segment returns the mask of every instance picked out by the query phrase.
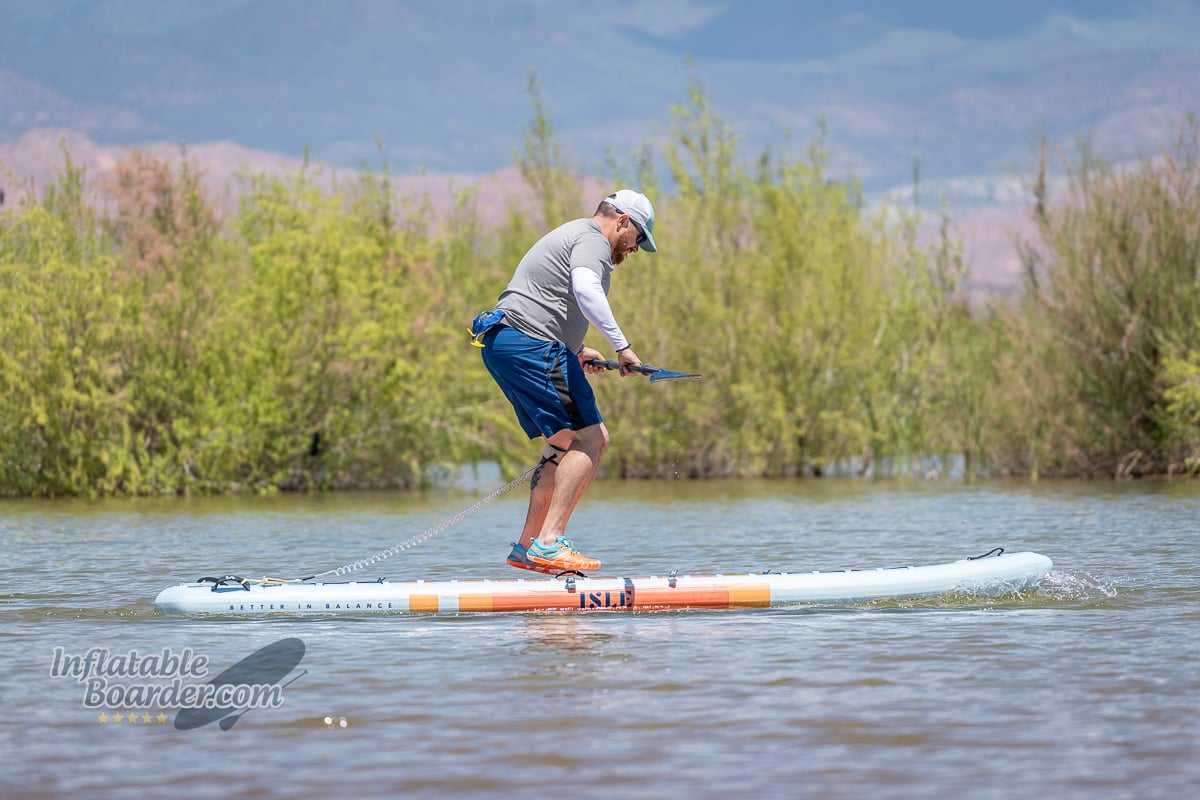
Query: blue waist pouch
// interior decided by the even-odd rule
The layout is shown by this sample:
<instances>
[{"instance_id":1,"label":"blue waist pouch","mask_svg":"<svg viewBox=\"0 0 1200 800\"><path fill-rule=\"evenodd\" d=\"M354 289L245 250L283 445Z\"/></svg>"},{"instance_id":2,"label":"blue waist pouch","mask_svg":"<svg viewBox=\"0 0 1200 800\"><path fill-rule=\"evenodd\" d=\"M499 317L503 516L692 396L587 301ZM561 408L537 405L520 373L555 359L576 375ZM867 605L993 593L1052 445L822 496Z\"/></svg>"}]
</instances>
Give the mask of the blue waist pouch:
<instances>
[{"instance_id":1,"label":"blue waist pouch","mask_svg":"<svg viewBox=\"0 0 1200 800\"><path fill-rule=\"evenodd\" d=\"M480 313L474 319L470 331L472 335L471 344L476 347L482 348L484 345L482 339L489 330L502 323L505 314L504 310L492 309Z\"/></svg>"}]
</instances>

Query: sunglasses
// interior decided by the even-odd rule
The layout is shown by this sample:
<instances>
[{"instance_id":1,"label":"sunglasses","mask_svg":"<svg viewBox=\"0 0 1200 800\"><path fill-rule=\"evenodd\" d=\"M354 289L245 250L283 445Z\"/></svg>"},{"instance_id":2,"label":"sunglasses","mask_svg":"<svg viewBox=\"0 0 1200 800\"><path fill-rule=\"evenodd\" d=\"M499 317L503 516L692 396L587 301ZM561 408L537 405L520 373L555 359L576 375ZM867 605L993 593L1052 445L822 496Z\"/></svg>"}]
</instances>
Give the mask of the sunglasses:
<instances>
[{"instance_id":1,"label":"sunglasses","mask_svg":"<svg viewBox=\"0 0 1200 800\"><path fill-rule=\"evenodd\" d=\"M630 217L628 219L638 233L638 236L635 243L639 248L643 246L647 240L645 232L639 224Z\"/></svg>"}]
</instances>

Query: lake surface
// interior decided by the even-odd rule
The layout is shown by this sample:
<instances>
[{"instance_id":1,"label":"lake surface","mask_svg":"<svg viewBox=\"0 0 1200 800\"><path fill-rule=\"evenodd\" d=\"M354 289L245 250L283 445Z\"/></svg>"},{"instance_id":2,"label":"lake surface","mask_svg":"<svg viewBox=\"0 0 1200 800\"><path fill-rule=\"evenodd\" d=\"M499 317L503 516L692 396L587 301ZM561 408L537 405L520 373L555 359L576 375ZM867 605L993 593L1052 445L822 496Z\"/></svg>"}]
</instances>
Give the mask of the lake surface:
<instances>
[{"instance_id":1,"label":"lake surface","mask_svg":"<svg viewBox=\"0 0 1200 800\"><path fill-rule=\"evenodd\" d=\"M161 617L151 605L160 588L204 575L306 576L376 553L451 519L489 491L113 501L0 501L0 796L7 798L89 797L542 797L1099 798L1184 798L1200 788L1200 484L1193 482L1022 484L885 483L812 481L596 483L576 513L571 532L580 550L607 562L599 574L795 571L933 563L1003 548L1045 553L1056 569L1032 592L995 599L963 597L748 611L238 619ZM174 709L85 709L85 684L53 674L55 655L189 653L209 659L209 678L261 649L294 637L305 649L277 708L254 709L231 724L177 730ZM520 487L431 539L359 574L368 579L519 577L502 562L523 518L527 488Z\"/></svg>"}]
</instances>

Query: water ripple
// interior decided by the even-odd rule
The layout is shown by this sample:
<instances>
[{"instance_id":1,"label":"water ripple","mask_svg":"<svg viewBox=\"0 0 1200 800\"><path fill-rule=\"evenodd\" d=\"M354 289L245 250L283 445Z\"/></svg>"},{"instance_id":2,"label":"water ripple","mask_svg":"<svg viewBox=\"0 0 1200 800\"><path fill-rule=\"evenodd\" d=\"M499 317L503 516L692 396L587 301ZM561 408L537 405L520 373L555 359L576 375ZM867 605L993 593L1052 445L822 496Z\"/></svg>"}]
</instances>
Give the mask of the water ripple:
<instances>
[{"instance_id":1,"label":"water ripple","mask_svg":"<svg viewBox=\"0 0 1200 800\"><path fill-rule=\"evenodd\" d=\"M896 799L955 797L1173 798L1189 796L1200 781L1200 679L1197 674L1200 573L1190 552L1200 501L1197 484L915 485L837 481L716 482L604 485L588 495L571 525L576 542L628 573L800 571L936 562L982 553L994 545L1045 552L1058 566L1033 589L986 597L960 593L916 600L742 611L367 617L177 618L153 613L152 597L166 585L208 574L306 574L381 550L452 516L475 499L458 494L366 493L340 496L0 504L1 605L0 796L33 798L137 796L263 798L314 796L481 798L561 791L575 797L746 796ZM49 675L52 652L193 650L210 658L213 674L288 636L304 641L303 670L279 708L253 710L232 729L101 723L83 704L85 685ZM525 498L511 497L386 564L389 578L505 577L504 553L525 512Z\"/></svg>"}]
</instances>

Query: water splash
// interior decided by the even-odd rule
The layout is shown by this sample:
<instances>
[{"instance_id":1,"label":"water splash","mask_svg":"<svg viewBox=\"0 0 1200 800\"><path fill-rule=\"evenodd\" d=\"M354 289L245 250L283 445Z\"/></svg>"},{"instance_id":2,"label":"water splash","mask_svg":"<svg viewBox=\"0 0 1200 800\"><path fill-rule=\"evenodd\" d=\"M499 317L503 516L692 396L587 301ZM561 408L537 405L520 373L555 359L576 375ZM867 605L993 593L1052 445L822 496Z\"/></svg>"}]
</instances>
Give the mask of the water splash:
<instances>
[{"instance_id":1,"label":"water splash","mask_svg":"<svg viewBox=\"0 0 1200 800\"><path fill-rule=\"evenodd\" d=\"M1058 602L1088 603L1101 602L1116 598L1119 592L1116 584L1083 571L1073 571L1051 570L1041 580L1036 589L1036 596L1042 599Z\"/></svg>"}]
</instances>

